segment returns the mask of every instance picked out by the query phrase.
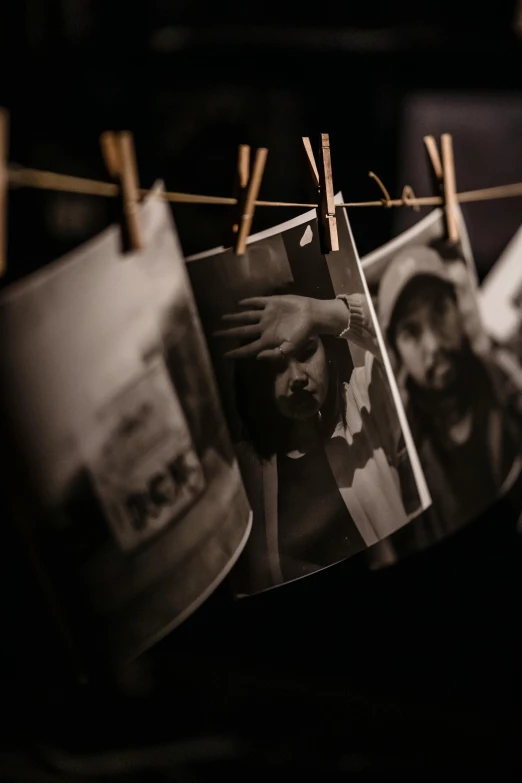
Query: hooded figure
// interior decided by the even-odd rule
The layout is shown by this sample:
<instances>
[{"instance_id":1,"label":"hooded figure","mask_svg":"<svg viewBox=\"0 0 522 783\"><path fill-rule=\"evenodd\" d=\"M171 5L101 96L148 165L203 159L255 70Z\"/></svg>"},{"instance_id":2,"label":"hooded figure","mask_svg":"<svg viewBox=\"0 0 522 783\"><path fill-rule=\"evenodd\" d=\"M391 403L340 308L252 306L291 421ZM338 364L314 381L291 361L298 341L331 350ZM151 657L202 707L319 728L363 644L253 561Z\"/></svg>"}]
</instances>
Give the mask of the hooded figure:
<instances>
[{"instance_id":1,"label":"hooded figure","mask_svg":"<svg viewBox=\"0 0 522 783\"><path fill-rule=\"evenodd\" d=\"M455 287L444 263L436 251L426 246L410 246L399 253L388 266L381 280L378 295L379 320L398 365L397 374L402 381L407 415L434 505L423 517L425 521L400 534L404 539L415 538L411 542L413 550L443 537L483 511L499 494L513 484L520 471L521 417L520 389L500 356L479 357L471 348Z\"/></svg>"}]
</instances>

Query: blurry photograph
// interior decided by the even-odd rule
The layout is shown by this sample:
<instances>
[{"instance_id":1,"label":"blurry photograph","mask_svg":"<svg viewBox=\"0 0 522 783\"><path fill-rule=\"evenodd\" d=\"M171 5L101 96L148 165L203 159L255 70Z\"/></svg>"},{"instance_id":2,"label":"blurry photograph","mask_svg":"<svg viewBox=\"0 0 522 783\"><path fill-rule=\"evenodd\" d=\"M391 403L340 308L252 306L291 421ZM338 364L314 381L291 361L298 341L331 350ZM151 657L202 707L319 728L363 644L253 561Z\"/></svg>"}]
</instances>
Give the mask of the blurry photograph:
<instances>
[{"instance_id":1,"label":"blurry photograph","mask_svg":"<svg viewBox=\"0 0 522 783\"><path fill-rule=\"evenodd\" d=\"M0 106L9 114L0 138L0 441L2 620L0 687L5 724L0 745L0 783L219 783L264 783L315 780L319 783L443 783L454 769L462 780L508 783L522 777L522 633L522 477L490 480L490 450L510 462L504 418L514 419L521 381L512 383L522 347L517 293L522 286L522 257L514 260L496 303L487 293L522 222L522 0L481 3L471 0L299 3L198 0L6 0L0 3ZM447 396L449 410L470 409L482 427L448 468L438 436L452 428L444 405L407 404L415 370L412 346L395 355L380 327L370 330L387 255L368 286L362 279L360 261L420 223L411 243L436 250L452 280L465 333L450 350L465 351L474 399ZM46 608L46 573L86 646L103 645L127 656L177 626L142 654L82 681L71 677ZM455 188L465 222L461 253L445 247L443 215L427 204L443 196L422 137L452 136L447 195ZM357 256L337 202L341 249L324 257L318 249L313 213L320 196L302 136L308 135L320 178L343 191ZM135 187L140 188L143 253L121 256L119 220L135 211ZM467 506L483 505L483 493L499 498L467 525L456 509L440 529L429 513L456 496ZM242 211L252 218L246 255L233 254L232 229ZM123 160L100 134L130 132L125 183L119 194ZM174 239L162 205L151 206L145 194L161 178L175 223ZM478 364L494 374L503 406L493 403ZM259 189L254 212L239 208L250 183ZM141 318L148 306L166 315L150 331ZM183 251L197 309L181 273L176 236ZM261 180L253 165L259 148L269 150ZM442 363L424 375L438 385L447 375ZM18 298L29 303L14 323L14 282ZM329 134L330 159L319 153L321 131ZM92 347L76 345L77 335L92 333ZM165 231L146 228L153 211ZM376 553L392 567L371 570ZM422 438L423 414L434 424Z\"/></svg>"},{"instance_id":2,"label":"blurry photograph","mask_svg":"<svg viewBox=\"0 0 522 783\"><path fill-rule=\"evenodd\" d=\"M41 515L22 521L60 602L85 654L101 654L117 661L133 658L179 624L200 605L226 576L244 545L250 529L251 514L222 412L204 339L169 209L157 187L141 208L144 251L121 256L118 229L114 226L67 256L5 289L0 298L0 339L1 409L9 428L9 440L2 443L4 465L19 453L17 468L34 495Z\"/></svg>"},{"instance_id":3,"label":"blurry photograph","mask_svg":"<svg viewBox=\"0 0 522 783\"><path fill-rule=\"evenodd\" d=\"M433 193L423 136L431 135L437 138L444 133L452 133L459 192L472 191L486 186L497 187L522 180L522 163L518 155L522 119L522 97L519 91L498 91L486 89L483 84L479 89L414 90L401 104L398 126L398 182L410 184L417 195ZM501 255L520 224L520 204L517 198L504 198L460 204L472 246L474 262L481 280ZM414 210L397 210L394 214L394 234L400 234L418 221Z\"/></svg>"},{"instance_id":4,"label":"blurry photograph","mask_svg":"<svg viewBox=\"0 0 522 783\"><path fill-rule=\"evenodd\" d=\"M508 344L516 346L519 360L522 356L518 348L522 340L522 228L519 228L505 249L484 279L479 291L479 301L485 328L490 336L499 344Z\"/></svg>"},{"instance_id":5,"label":"blurry photograph","mask_svg":"<svg viewBox=\"0 0 522 783\"><path fill-rule=\"evenodd\" d=\"M355 555L407 524L429 506L430 499L361 270L345 211L337 209L340 251L322 255L315 210L250 238L245 256L237 256L232 249L219 248L187 258L187 266L207 339L232 436L253 514L252 535L232 574L236 595L248 595L288 582Z\"/></svg>"},{"instance_id":6,"label":"blurry photograph","mask_svg":"<svg viewBox=\"0 0 522 783\"><path fill-rule=\"evenodd\" d=\"M100 410L88 434L90 438L99 430L102 440L101 445L92 452L88 462L97 492L102 500L115 535L122 549L130 551L170 524L202 496L205 488L204 476L179 399L174 391L164 362L156 361L148 366L146 371L130 383L104 408Z\"/></svg>"},{"instance_id":7,"label":"blurry photograph","mask_svg":"<svg viewBox=\"0 0 522 783\"><path fill-rule=\"evenodd\" d=\"M443 212L436 210L403 234L361 260L392 361L410 426L433 501L432 507L412 526L393 537L391 542L399 555L414 551L442 539L477 516L513 485L520 472L521 418L521 389L519 377L500 362L482 326L476 295L476 280L470 270L472 261L464 224L459 213L461 244L455 249L445 244Z\"/></svg>"}]
</instances>

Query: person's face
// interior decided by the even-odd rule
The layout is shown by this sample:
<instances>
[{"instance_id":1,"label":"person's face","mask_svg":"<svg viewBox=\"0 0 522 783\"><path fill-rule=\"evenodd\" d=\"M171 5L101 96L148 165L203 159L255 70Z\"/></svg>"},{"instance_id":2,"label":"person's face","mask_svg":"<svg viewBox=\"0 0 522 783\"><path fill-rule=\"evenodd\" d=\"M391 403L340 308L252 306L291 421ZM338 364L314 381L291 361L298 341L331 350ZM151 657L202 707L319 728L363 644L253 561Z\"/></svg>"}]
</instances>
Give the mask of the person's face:
<instances>
[{"instance_id":1,"label":"person's face","mask_svg":"<svg viewBox=\"0 0 522 783\"><path fill-rule=\"evenodd\" d=\"M398 354L407 372L418 386L436 390L446 390L451 386L457 375L459 355L464 343L464 331L461 317L456 303L447 287L435 278L421 278L410 284L410 290L404 294L404 302L399 302L400 311L397 316L395 342Z\"/></svg>"},{"instance_id":2,"label":"person's face","mask_svg":"<svg viewBox=\"0 0 522 783\"><path fill-rule=\"evenodd\" d=\"M319 338L313 338L300 350L287 355L277 362L274 386L274 392L276 407L280 414L291 419L304 419L314 416L321 408L325 402L328 391L329 376L326 356L323 344Z\"/></svg>"}]
</instances>

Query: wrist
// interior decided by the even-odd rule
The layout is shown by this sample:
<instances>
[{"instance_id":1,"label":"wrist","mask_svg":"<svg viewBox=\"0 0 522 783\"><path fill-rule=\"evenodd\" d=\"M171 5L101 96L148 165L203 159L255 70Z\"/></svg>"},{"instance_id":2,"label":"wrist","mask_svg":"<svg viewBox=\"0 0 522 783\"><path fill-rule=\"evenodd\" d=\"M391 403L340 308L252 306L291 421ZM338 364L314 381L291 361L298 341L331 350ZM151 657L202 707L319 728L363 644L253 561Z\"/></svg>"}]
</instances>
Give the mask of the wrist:
<instances>
[{"instance_id":1,"label":"wrist","mask_svg":"<svg viewBox=\"0 0 522 783\"><path fill-rule=\"evenodd\" d=\"M350 315L346 303L342 300L338 299L328 300L312 299L312 319L314 332L318 335L323 334L336 336L346 329L349 322Z\"/></svg>"}]
</instances>

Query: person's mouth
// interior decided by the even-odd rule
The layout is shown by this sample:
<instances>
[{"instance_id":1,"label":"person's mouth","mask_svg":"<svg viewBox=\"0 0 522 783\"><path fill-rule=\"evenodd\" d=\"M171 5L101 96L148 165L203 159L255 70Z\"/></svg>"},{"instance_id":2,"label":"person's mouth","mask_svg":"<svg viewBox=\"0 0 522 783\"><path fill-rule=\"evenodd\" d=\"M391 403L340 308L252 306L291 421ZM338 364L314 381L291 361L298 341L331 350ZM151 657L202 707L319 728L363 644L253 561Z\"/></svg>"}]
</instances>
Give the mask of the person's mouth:
<instances>
[{"instance_id":1,"label":"person's mouth","mask_svg":"<svg viewBox=\"0 0 522 783\"><path fill-rule=\"evenodd\" d=\"M316 401L312 392L308 391L302 391L298 392L294 392L290 398L292 408L297 412L302 412L316 407Z\"/></svg>"},{"instance_id":2,"label":"person's mouth","mask_svg":"<svg viewBox=\"0 0 522 783\"><path fill-rule=\"evenodd\" d=\"M432 383L437 385L446 382L451 375L453 367L452 362L446 357L442 357L431 367L430 374Z\"/></svg>"}]
</instances>

